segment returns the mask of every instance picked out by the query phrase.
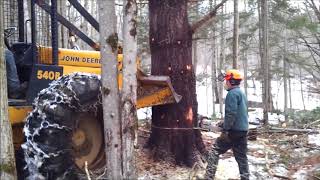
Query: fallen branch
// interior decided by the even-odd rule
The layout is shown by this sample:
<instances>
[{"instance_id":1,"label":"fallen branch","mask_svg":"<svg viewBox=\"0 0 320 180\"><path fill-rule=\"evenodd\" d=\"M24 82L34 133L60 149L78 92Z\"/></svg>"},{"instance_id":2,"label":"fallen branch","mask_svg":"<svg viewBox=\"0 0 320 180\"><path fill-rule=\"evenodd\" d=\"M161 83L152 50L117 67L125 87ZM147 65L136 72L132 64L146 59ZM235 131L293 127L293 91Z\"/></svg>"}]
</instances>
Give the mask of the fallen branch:
<instances>
[{"instance_id":1,"label":"fallen branch","mask_svg":"<svg viewBox=\"0 0 320 180\"><path fill-rule=\"evenodd\" d=\"M288 128L284 128L270 127L268 131L266 132L282 133L282 132L285 133L289 133L287 132L294 133L300 133L315 134L319 134L319 131L318 130L310 129L300 129Z\"/></svg>"},{"instance_id":2,"label":"fallen branch","mask_svg":"<svg viewBox=\"0 0 320 180\"><path fill-rule=\"evenodd\" d=\"M320 122L320 118L319 120L314 121L306 125L305 127L309 127L316 124Z\"/></svg>"}]
</instances>

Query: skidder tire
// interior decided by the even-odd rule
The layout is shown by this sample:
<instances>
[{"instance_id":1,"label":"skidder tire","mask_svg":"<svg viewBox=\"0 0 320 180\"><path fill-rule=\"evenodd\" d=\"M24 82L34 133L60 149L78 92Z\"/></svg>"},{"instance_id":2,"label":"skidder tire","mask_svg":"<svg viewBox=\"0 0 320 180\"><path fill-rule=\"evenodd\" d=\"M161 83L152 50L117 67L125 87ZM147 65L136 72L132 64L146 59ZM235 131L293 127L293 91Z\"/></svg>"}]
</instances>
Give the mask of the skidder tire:
<instances>
[{"instance_id":1,"label":"skidder tire","mask_svg":"<svg viewBox=\"0 0 320 180\"><path fill-rule=\"evenodd\" d=\"M104 146L103 141L102 111L101 102L101 82L99 76L79 73L61 77L60 79L50 84L48 88L41 91L33 104L33 110L29 115L26 120L24 131L26 142L22 145L29 174L29 179L82 179L82 177L86 177L81 166L85 162L94 166L93 169L104 166L103 160L105 159L103 151ZM101 161L96 163L97 159Z\"/></svg>"}]
</instances>

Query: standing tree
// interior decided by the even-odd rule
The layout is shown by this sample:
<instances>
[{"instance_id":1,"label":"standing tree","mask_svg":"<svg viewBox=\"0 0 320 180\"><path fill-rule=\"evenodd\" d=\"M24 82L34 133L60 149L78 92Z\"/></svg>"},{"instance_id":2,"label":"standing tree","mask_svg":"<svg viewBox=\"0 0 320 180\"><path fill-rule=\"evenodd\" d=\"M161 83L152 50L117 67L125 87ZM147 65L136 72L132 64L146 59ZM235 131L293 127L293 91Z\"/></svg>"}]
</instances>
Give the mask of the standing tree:
<instances>
[{"instance_id":1,"label":"standing tree","mask_svg":"<svg viewBox=\"0 0 320 180\"><path fill-rule=\"evenodd\" d=\"M270 89L269 78L270 80L269 73L269 68L268 49L268 0L262 0L261 3L261 30L262 41L260 41L261 45L261 56L263 80L263 104L264 108L263 113L264 124L268 124L268 114L270 107L270 92L269 87Z\"/></svg>"},{"instance_id":2,"label":"standing tree","mask_svg":"<svg viewBox=\"0 0 320 180\"><path fill-rule=\"evenodd\" d=\"M115 4L114 0L109 0L107 1L100 1L99 12L100 26L103 31L100 31L101 54L102 72L102 100L103 110L104 128L106 159L106 166L109 168L106 175L108 179L122 179L122 174L121 137L120 108L119 101L120 101L118 84L115 80L118 76L117 67L117 47L118 39L116 31L116 25Z\"/></svg>"},{"instance_id":3,"label":"standing tree","mask_svg":"<svg viewBox=\"0 0 320 180\"><path fill-rule=\"evenodd\" d=\"M3 24L4 20L3 7L3 0L0 3L0 179L11 180L17 179L16 178L15 159L14 152L12 136L12 130L11 125L8 118L8 109L7 88L6 65L4 57L4 36L3 31L4 33Z\"/></svg>"},{"instance_id":4,"label":"standing tree","mask_svg":"<svg viewBox=\"0 0 320 180\"><path fill-rule=\"evenodd\" d=\"M152 132L148 144L150 148L156 148L156 156L161 158L170 157L173 153L176 163L190 166L194 165L196 148L204 154L204 147L201 136L200 131L192 128L197 125L197 111L196 88L196 83L194 71L192 64L192 35L197 29L205 24L215 16L218 8L227 1L224 0L200 20L191 25L188 22L188 0L149 0L149 8L150 30L149 34L152 65L151 72L154 75L166 75L170 76L173 86L177 93L183 95L182 99L178 104L174 104L152 107Z\"/></svg>"},{"instance_id":5,"label":"standing tree","mask_svg":"<svg viewBox=\"0 0 320 180\"><path fill-rule=\"evenodd\" d=\"M221 74L224 69L225 55L225 21L224 16L221 20L220 39L220 59L218 69L218 73L220 73ZM219 96L218 94L219 100L219 107L221 118L223 118L223 82L219 82ZM222 14L224 14L224 11L225 7L223 6L221 10Z\"/></svg>"},{"instance_id":6,"label":"standing tree","mask_svg":"<svg viewBox=\"0 0 320 180\"><path fill-rule=\"evenodd\" d=\"M123 63L123 77L125 77L123 80L123 85L121 97L121 104L120 108L121 110L122 138L123 160L123 177L127 179L136 179L135 168L134 145L134 141L137 137L136 131L137 125L136 102L137 79L136 76L137 66L136 68L137 45L137 35L136 31L137 13L137 5L136 0L126 0L124 4L123 31L123 37L124 41L123 46L123 52L124 56Z\"/></svg>"},{"instance_id":7,"label":"standing tree","mask_svg":"<svg viewBox=\"0 0 320 180\"><path fill-rule=\"evenodd\" d=\"M213 25L212 30L213 37L212 42L212 50L211 67L211 71L212 93L213 106L212 108L213 116L216 116L216 110L215 105L218 94L216 90L217 90L217 80L216 76L217 72L216 64L217 60L217 45L216 40L217 42L216 35L216 29L215 25ZM215 5L216 7L216 0L214 0L214 2L212 5L212 0L209 1L210 9L211 11Z\"/></svg>"},{"instance_id":8,"label":"standing tree","mask_svg":"<svg viewBox=\"0 0 320 180\"><path fill-rule=\"evenodd\" d=\"M233 37L233 68L236 69L238 68L238 63L239 47L239 17L238 4L238 0L234 0L234 20Z\"/></svg>"},{"instance_id":9,"label":"standing tree","mask_svg":"<svg viewBox=\"0 0 320 180\"><path fill-rule=\"evenodd\" d=\"M288 75L287 68L288 70L287 57L287 34L285 29L284 31L284 43L283 60L283 73L284 89L284 109L285 121L288 122Z\"/></svg>"}]
</instances>

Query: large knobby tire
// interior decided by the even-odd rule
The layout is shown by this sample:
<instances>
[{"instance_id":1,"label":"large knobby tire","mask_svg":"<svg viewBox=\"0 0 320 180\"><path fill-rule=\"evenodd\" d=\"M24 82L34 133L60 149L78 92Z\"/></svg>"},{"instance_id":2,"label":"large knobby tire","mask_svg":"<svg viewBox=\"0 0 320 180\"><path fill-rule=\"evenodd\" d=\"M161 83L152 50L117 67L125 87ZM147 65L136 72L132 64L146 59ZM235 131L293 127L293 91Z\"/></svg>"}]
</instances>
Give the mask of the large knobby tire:
<instances>
[{"instance_id":1,"label":"large knobby tire","mask_svg":"<svg viewBox=\"0 0 320 180\"><path fill-rule=\"evenodd\" d=\"M50 84L48 88L41 91L33 104L33 110L29 115L26 120L24 131L26 142L22 145L29 174L28 179L81 179L85 177L83 164L86 162L91 169L95 169L103 167L104 157L104 153L101 96L101 82L99 76L79 73L76 73L71 75L62 77L58 80Z\"/></svg>"}]
</instances>

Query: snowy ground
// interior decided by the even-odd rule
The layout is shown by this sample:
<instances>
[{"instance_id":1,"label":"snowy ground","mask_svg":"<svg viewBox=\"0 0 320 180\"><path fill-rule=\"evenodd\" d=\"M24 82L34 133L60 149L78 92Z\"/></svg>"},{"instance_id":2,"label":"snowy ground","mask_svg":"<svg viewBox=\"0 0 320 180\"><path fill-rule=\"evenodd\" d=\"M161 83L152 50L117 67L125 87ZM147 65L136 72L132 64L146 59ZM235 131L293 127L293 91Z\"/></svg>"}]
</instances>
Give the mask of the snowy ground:
<instances>
[{"instance_id":1,"label":"snowy ground","mask_svg":"<svg viewBox=\"0 0 320 180\"><path fill-rule=\"evenodd\" d=\"M276 134L259 134L257 141L249 141L248 147L249 149L248 155L250 172L250 179L254 180L277 179L295 179L299 180L312 179L317 179L320 171L320 135L298 135ZM172 163L162 161L158 162L154 161L149 151L142 148L138 150L138 174L140 180L163 179L180 180L195 179L194 173L201 178L205 172L204 168L192 168L177 166ZM232 155L232 151L229 151L221 156L220 159L216 175L216 179L220 180L233 179L239 179L239 173L237 163ZM215 139L219 136L219 133L207 132L203 132L203 138L207 148L210 148ZM145 136L139 138L147 138Z\"/></svg>"}]
</instances>

